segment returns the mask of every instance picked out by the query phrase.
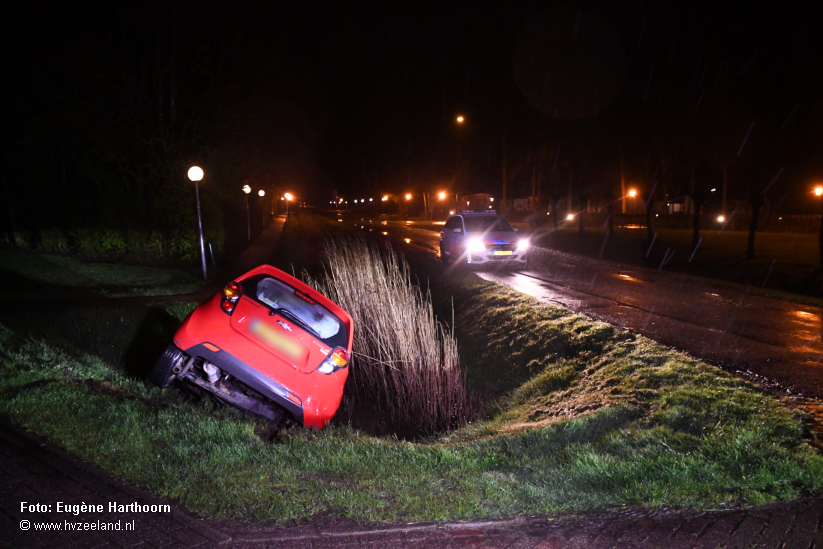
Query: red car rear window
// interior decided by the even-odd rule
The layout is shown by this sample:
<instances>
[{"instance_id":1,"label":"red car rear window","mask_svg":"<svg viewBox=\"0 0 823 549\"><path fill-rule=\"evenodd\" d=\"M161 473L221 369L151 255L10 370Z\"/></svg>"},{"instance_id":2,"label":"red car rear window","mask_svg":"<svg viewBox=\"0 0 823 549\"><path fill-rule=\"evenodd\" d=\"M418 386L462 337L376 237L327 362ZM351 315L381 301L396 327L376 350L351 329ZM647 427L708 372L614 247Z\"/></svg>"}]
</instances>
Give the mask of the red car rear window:
<instances>
[{"instance_id":1,"label":"red car rear window","mask_svg":"<svg viewBox=\"0 0 823 549\"><path fill-rule=\"evenodd\" d=\"M280 280L264 275L259 275L243 281L244 293L273 310L284 310L307 328L325 342L330 345L346 347L348 339L345 324L335 315L325 307L317 302L311 297Z\"/></svg>"}]
</instances>

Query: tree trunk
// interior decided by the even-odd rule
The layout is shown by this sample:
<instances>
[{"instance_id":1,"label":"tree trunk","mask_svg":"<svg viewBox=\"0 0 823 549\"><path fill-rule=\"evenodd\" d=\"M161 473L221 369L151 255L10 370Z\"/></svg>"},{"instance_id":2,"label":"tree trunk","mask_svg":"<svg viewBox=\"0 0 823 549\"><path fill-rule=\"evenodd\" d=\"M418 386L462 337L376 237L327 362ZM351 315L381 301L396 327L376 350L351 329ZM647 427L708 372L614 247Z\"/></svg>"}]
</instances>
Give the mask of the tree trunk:
<instances>
[{"instance_id":1,"label":"tree trunk","mask_svg":"<svg viewBox=\"0 0 823 549\"><path fill-rule=\"evenodd\" d=\"M752 215L749 230L746 257L746 259L754 259L754 249L755 235L759 222L760 211L763 201L761 194L757 193L749 200L752 208Z\"/></svg>"},{"instance_id":2,"label":"tree trunk","mask_svg":"<svg viewBox=\"0 0 823 549\"><path fill-rule=\"evenodd\" d=\"M580 199L580 211L578 215L579 233L582 236L585 232L585 217L584 217L587 212L587 198L584 194Z\"/></svg>"}]
</instances>

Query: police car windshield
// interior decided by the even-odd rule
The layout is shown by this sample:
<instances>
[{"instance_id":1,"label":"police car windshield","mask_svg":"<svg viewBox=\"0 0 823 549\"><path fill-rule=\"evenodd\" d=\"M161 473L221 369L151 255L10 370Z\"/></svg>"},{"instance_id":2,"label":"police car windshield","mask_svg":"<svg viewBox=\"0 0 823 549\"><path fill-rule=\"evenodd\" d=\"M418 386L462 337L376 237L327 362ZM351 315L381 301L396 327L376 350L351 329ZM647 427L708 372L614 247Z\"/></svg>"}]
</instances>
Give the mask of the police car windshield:
<instances>
[{"instance_id":1,"label":"police car windshield","mask_svg":"<svg viewBox=\"0 0 823 549\"><path fill-rule=\"evenodd\" d=\"M508 224L506 220L498 216L466 216L464 219L466 230L466 232L498 232L513 231L512 227Z\"/></svg>"}]
</instances>

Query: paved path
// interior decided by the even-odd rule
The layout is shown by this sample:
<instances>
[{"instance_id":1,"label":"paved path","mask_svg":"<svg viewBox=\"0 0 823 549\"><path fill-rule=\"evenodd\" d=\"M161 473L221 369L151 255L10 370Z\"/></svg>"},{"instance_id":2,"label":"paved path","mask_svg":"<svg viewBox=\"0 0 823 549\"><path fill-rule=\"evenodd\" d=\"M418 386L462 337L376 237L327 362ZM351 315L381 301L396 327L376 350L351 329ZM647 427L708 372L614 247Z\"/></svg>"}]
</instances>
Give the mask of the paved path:
<instances>
[{"instance_id":1,"label":"paved path","mask_svg":"<svg viewBox=\"0 0 823 549\"><path fill-rule=\"evenodd\" d=\"M467 523L360 525L354 522L321 516L302 526L280 527L251 521L199 519L173 503L142 491L69 454L5 420L0 420L0 544L12 548L147 548L232 547L252 549L275 548L343 548L350 547L395 548L418 547L541 549L595 548L600 549L706 549L729 548L816 549L823 547L823 494L805 500L744 511L734 510L699 514L659 510L652 512L633 509L606 515L515 517L509 520ZM146 512L109 512L108 503L170 506L170 511ZM91 504L104 506L103 512L57 513L57 502L70 505ZM66 527L78 524L120 524L120 530L67 532ZM21 503L51 505L50 512L21 512ZM39 531L43 524L59 525L61 531Z\"/></svg>"}]
</instances>

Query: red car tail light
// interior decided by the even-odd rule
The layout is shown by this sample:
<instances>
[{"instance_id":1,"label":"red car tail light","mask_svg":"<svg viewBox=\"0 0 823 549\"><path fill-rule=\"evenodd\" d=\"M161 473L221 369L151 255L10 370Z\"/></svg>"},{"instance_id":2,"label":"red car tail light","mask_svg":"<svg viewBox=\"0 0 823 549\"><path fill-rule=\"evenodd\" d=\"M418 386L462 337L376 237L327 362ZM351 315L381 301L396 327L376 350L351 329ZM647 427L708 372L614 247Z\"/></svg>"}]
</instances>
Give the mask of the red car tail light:
<instances>
[{"instance_id":1,"label":"red car tail light","mask_svg":"<svg viewBox=\"0 0 823 549\"><path fill-rule=\"evenodd\" d=\"M239 298L242 294L242 288L237 282L231 282L222 290L221 303L220 305L222 310L229 315L232 314Z\"/></svg>"},{"instance_id":2,"label":"red car tail light","mask_svg":"<svg viewBox=\"0 0 823 549\"><path fill-rule=\"evenodd\" d=\"M331 355L332 360L337 366L342 368L346 366L349 360L349 355L345 350L341 348L336 348Z\"/></svg>"},{"instance_id":3,"label":"red car tail light","mask_svg":"<svg viewBox=\"0 0 823 549\"><path fill-rule=\"evenodd\" d=\"M345 349L338 347L333 350L323 361L317 369L319 371L324 374L329 375L337 371L346 367L349 360L349 354Z\"/></svg>"},{"instance_id":4,"label":"red car tail light","mask_svg":"<svg viewBox=\"0 0 823 549\"><path fill-rule=\"evenodd\" d=\"M242 288L236 282L232 282L224 288L223 293L224 296L230 299L235 299L239 298L242 293Z\"/></svg>"}]
</instances>

